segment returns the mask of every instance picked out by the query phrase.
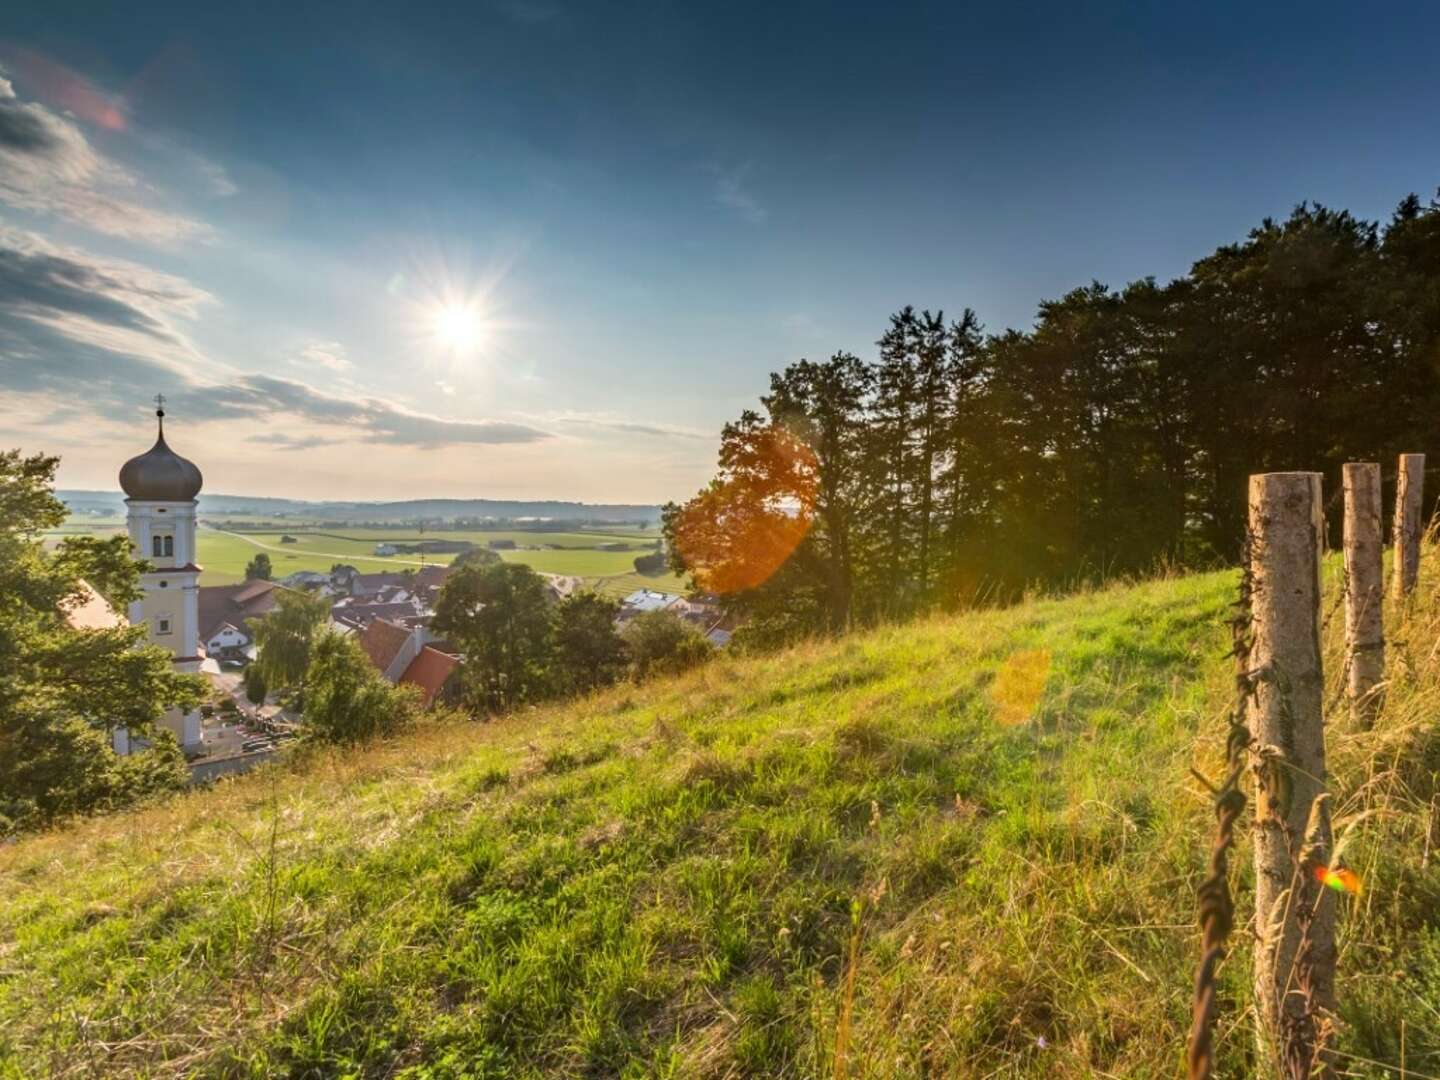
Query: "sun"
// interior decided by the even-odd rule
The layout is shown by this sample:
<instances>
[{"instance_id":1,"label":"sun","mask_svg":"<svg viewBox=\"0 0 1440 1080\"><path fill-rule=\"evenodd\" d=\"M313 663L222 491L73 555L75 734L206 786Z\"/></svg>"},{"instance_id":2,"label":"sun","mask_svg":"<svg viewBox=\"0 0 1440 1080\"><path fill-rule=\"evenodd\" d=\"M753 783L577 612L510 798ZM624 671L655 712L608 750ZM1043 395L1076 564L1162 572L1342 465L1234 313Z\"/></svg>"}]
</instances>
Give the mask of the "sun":
<instances>
[{"instance_id":1,"label":"sun","mask_svg":"<svg viewBox=\"0 0 1440 1080\"><path fill-rule=\"evenodd\" d=\"M478 310L471 304L446 304L436 309L431 318L434 338L443 346L455 352L470 352L478 348L483 342L485 335L485 325Z\"/></svg>"}]
</instances>

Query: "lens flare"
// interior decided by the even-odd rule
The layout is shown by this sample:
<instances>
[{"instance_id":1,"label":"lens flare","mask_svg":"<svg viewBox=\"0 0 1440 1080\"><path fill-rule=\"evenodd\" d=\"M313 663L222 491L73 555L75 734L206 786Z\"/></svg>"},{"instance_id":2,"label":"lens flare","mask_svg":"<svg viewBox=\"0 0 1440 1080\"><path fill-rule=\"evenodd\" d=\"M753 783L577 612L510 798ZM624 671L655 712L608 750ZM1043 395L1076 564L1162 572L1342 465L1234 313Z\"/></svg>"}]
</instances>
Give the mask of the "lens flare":
<instances>
[{"instance_id":1,"label":"lens flare","mask_svg":"<svg viewBox=\"0 0 1440 1080\"><path fill-rule=\"evenodd\" d=\"M1353 895L1359 895L1362 890L1362 884L1357 874L1346 868L1331 868L1324 866L1315 866L1314 873L1316 880L1332 890L1349 893Z\"/></svg>"},{"instance_id":2,"label":"lens flare","mask_svg":"<svg viewBox=\"0 0 1440 1080\"><path fill-rule=\"evenodd\" d=\"M995 707L996 719L1005 726L1013 726L1028 722L1033 719L1044 696L1045 688L1051 672L1052 658L1050 650L1041 648L1016 652L1006 659L997 672L989 692Z\"/></svg>"},{"instance_id":3,"label":"lens flare","mask_svg":"<svg viewBox=\"0 0 1440 1080\"><path fill-rule=\"evenodd\" d=\"M744 432L743 443L734 447L726 472L681 509L675 521L675 543L701 589L722 595L753 589L765 583L786 563L808 534L814 517L817 495L818 460L809 446L780 426L768 425Z\"/></svg>"}]
</instances>

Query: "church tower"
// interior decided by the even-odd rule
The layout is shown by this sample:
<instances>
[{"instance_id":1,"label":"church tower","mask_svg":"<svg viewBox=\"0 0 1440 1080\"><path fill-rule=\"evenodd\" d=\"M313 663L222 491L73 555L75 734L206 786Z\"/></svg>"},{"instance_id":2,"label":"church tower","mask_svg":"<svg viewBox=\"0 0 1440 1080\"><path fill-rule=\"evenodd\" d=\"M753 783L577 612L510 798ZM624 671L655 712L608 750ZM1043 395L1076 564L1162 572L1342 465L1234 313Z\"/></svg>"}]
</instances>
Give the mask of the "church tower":
<instances>
[{"instance_id":1,"label":"church tower","mask_svg":"<svg viewBox=\"0 0 1440 1080\"><path fill-rule=\"evenodd\" d=\"M147 627L147 642L170 649L178 672L194 674L201 670L198 642L198 579L202 568L195 562L196 498L202 486L202 474L194 464L171 451L164 438L164 395L157 395L158 438L152 449L124 463L118 481L126 496L128 533L137 554L151 565L142 576L143 597L129 606L129 622ZM201 749L201 725L198 710L183 714L173 708L163 720L187 753Z\"/></svg>"}]
</instances>

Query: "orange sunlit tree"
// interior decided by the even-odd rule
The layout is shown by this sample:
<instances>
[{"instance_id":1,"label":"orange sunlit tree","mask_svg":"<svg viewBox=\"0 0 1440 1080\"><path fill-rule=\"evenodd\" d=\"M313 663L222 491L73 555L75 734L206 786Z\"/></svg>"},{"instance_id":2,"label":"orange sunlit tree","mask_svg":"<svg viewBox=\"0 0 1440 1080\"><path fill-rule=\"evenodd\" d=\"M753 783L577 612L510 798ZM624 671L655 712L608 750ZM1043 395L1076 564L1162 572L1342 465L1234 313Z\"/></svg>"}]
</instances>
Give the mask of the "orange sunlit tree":
<instances>
[{"instance_id":1,"label":"orange sunlit tree","mask_svg":"<svg viewBox=\"0 0 1440 1080\"><path fill-rule=\"evenodd\" d=\"M801 546L814 521L817 480L816 457L807 445L782 427L748 410L736 423L727 424L722 435L719 475L689 503L668 508L666 524L674 558L693 576L698 588L727 596L757 589L773 578Z\"/></svg>"},{"instance_id":2,"label":"orange sunlit tree","mask_svg":"<svg viewBox=\"0 0 1440 1080\"><path fill-rule=\"evenodd\" d=\"M743 617L746 635L752 642L774 644L808 634L845 630L855 615L857 560L863 557L862 514L869 476L862 418L872 379L865 365L850 353L838 353L824 361L802 360L771 376L769 392L761 397L763 412L751 410L723 429L717 478L686 505L667 507L665 522L671 562L677 570L692 573L700 587L722 594L727 609Z\"/></svg>"}]
</instances>

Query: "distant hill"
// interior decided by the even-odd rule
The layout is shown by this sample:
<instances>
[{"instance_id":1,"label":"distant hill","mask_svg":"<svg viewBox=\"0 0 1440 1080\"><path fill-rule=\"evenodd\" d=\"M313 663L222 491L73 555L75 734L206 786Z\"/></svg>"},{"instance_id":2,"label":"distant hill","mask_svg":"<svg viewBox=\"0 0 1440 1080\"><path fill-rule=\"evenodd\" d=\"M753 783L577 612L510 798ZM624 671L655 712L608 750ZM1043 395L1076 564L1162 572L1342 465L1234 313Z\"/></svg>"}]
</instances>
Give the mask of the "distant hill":
<instances>
[{"instance_id":1,"label":"distant hill","mask_svg":"<svg viewBox=\"0 0 1440 1080\"><path fill-rule=\"evenodd\" d=\"M337 521L410 521L421 519L565 520L579 522L637 523L659 521L660 507L653 505L621 504L594 504L554 500L520 501L480 499L422 499L388 502L296 500L270 497L202 494L199 498L200 514L238 514ZM57 494L76 514L124 514L124 494L113 491L57 490Z\"/></svg>"}]
</instances>

